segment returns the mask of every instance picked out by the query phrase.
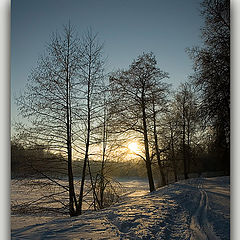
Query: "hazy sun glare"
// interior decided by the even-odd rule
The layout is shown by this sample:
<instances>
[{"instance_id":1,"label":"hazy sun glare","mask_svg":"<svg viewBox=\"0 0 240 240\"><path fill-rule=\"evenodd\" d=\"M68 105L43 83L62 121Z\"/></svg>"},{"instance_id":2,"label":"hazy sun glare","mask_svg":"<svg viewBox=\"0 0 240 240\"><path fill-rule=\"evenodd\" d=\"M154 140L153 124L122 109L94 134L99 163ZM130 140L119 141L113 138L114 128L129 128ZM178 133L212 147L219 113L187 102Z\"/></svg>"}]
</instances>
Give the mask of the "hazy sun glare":
<instances>
[{"instance_id":1,"label":"hazy sun glare","mask_svg":"<svg viewBox=\"0 0 240 240\"><path fill-rule=\"evenodd\" d=\"M139 151L139 148L137 143L135 142L130 142L132 143L128 144L128 147L131 151L137 153L135 152Z\"/></svg>"}]
</instances>

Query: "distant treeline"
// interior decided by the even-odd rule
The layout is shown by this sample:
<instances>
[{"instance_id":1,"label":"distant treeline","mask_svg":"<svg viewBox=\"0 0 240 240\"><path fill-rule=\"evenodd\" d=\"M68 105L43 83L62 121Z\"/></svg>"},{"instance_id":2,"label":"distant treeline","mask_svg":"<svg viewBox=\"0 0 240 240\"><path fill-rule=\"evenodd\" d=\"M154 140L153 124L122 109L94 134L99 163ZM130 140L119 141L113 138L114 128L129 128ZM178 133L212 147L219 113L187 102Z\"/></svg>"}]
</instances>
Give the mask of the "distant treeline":
<instances>
[{"instance_id":1,"label":"distant treeline","mask_svg":"<svg viewBox=\"0 0 240 240\"><path fill-rule=\"evenodd\" d=\"M42 177L46 176L67 178L67 162L66 158L59 154L55 154L48 151L42 146L37 146L33 148L25 148L19 144L12 142L11 145L11 174L12 178L19 178ZM110 161L106 163L106 174L111 177L117 178L126 177L135 177L146 178L147 176L146 169L144 161L136 161L132 160L130 161ZM224 163L219 161L218 156L213 152L208 154L203 152L194 158L194 160L191 165L192 166L191 173L198 173L199 175L203 172L212 171L210 172L224 171ZM81 177L81 170L83 165L83 161L73 161L73 172L76 177ZM91 171L94 176L100 172L102 161L91 161ZM165 162L165 169L168 181L171 182L173 177L173 169L167 165L167 159ZM159 173L156 163L153 167L153 172L155 179L159 179ZM179 166L181 166L181 156L179 156ZM178 172L182 172L180 168Z\"/></svg>"},{"instance_id":2,"label":"distant treeline","mask_svg":"<svg viewBox=\"0 0 240 240\"><path fill-rule=\"evenodd\" d=\"M67 162L66 158L59 154L55 154L48 151L41 146L37 146L33 148L25 148L20 145L15 143L11 143L11 172L12 178L21 177L43 177L47 176L56 177L67 177ZM146 177L146 171L145 166L143 161L129 161L121 162L113 161L106 163L106 175L114 177ZM73 161L73 168L74 176L81 177L81 170L83 166L83 160L81 161ZM100 172L102 161L91 161L91 173L95 176Z\"/></svg>"}]
</instances>

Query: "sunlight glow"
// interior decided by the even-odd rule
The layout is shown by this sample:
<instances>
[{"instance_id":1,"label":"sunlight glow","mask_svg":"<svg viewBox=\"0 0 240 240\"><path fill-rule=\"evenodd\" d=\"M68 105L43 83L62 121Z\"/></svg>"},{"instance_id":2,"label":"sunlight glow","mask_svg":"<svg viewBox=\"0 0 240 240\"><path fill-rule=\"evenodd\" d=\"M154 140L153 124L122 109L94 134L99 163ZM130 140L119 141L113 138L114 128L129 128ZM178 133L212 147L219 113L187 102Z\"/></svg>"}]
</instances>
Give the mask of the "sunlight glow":
<instances>
[{"instance_id":1,"label":"sunlight glow","mask_svg":"<svg viewBox=\"0 0 240 240\"><path fill-rule=\"evenodd\" d=\"M128 146L128 147L131 151L135 153L139 151L139 148L137 143L135 142L131 142Z\"/></svg>"}]
</instances>

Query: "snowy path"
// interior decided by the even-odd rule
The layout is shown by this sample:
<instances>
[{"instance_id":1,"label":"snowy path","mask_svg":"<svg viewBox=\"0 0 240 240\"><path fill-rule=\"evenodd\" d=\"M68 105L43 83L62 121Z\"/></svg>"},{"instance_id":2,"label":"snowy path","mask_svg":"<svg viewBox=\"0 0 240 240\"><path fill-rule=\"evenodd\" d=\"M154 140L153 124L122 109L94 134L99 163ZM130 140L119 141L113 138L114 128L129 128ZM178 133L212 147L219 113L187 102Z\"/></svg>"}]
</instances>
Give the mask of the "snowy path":
<instances>
[{"instance_id":1,"label":"snowy path","mask_svg":"<svg viewBox=\"0 0 240 240\"><path fill-rule=\"evenodd\" d=\"M230 239L230 202L229 177L222 177L220 178L209 178L191 179L166 186L153 193L143 196L137 197L132 194L126 201L119 203L107 209L101 211L89 213L75 218L46 216L39 217L30 215L26 216L12 216L12 239L159 239L184 240L189 239L194 240L213 239Z\"/></svg>"},{"instance_id":2,"label":"snowy path","mask_svg":"<svg viewBox=\"0 0 240 240\"><path fill-rule=\"evenodd\" d=\"M207 212L209 208L209 202L207 193L203 188L203 187L202 183L199 183L198 188L200 192L201 196L201 197L198 208L194 214L191 219L190 229L192 230L192 235L190 239L201 239L205 240L206 239L217 240L219 239L216 235L213 229L213 226L209 223L207 215Z\"/></svg>"}]
</instances>

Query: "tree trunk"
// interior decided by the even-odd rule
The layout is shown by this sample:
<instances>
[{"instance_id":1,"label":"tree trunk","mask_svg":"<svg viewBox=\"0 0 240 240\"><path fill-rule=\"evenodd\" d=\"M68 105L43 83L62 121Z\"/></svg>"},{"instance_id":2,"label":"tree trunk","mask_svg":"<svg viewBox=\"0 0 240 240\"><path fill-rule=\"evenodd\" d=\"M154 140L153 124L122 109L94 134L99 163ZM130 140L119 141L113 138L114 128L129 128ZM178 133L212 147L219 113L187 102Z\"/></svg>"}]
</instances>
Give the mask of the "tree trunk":
<instances>
[{"instance_id":1,"label":"tree trunk","mask_svg":"<svg viewBox=\"0 0 240 240\"><path fill-rule=\"evenodd\" d=\"M103 149L102 162L100 174L100 203L99 207L102 209L104 205L104 192L105 188L104 184L105 186L104 179L104 175L105 159L105 151L106 149L104 145L105 145L105 142L103 142Z\"/></svg>"},{"instance_id":2,"label":"tree trunk","mask_svg":"<svg viewBox=\"0 0 240 240\"><path fill-rule=\"evenodd\" d=\"M83 163L82 176L80 189L79 202L78 208L77 210L77 214L80 215L82 214L82 210L83 196L84 185L85 179L86 169L88 157L88 153L85 153L84 164ZM90 144L86 144L86 149L88 152L89 145Z\"/></svg>"},{"instance_id":3,"label":"tree trunk","mask_svg":"<svg viewBox=\"0 0 240 240\"><path fill-rule=\"evenodd\" d=\"M107 118L106 103L105 94L104 97L104 111L103 128L102 151L102 162L100 176L100 206L98 206L102 209L104 206L104 192L105 188L104 177L105 159L106 150L107 136Z\"/></svg>"},{"instance_id":4,"label":"tree trunk","mask_svg":"<svg viewBox=\"0 0 240 240\"><path fill-rule=\"evenodd\" d=\"M83 165L82 174L81 184L80 188L79 203L77 213L78 211L78 215L81 215L82 213L83 194L84 188L85 179L87 163L88 159L89 146L90 142L90 111L88 114L88 120L87 137L85 153L84 161Z\"/></svg>"},{"instance_id":5,"label":"tree trunk","mask_svg":"<svg viewBox=\"0 0 240 240\"><path fill-rule=\"evenodd\" d=\"M88 160L87 162L88 166L89 174L92 188L93 196L94 210L97 210L96 206L96 202L100 208L100 203L96 193L96 181L94 184L92 175L91 171L89 159Z\"/></svg>"},{"instance_id":6,"label":"tree trunk","mask_svg":"<svg viewBox=\"0 0 240 240\"><path fill-rule=\"evenodd\" d=\"M158 149L157 154L157 158L160 174L161 176L162 186L166 185L166 179L163 169L160 158L160 153Z\"/></svg>"},{"instance_id":7,"label":"tree trunk","mask_svg":"<svg viewBox=\"0 0 240 240\"><path fill-rule=\"evenodd\" d=\"M186 129L184 128L186 128L185 124L186 126L185 121L185 116L183 116L183 129L182 140L183 156L184 177L186 179L188 179L187 166L186 151L185 137L186 133L185 134Z\"/></svg>"},{"instance_id":8,"label":"tree trunk","mask_svg":"<svg viewBox=\"0 0 240 240\"><path fill-rule=\"evenodd\" d=\"M157 160L158 164L161 177L162 184L163 186L166 185L166 180L162 165L161 163L160 154L158 143L157 131L156 124L156 115L154 103L154 98L153 101L153 117L154 131L155 149L157 157Z\"/></svg>"},{"instance_id":9,"label":"tree trunk","mask_svg":"<svg viewBox=\"0 0 240 240\"><path fill-rule=\"evenodd\" d=\"M68 167L68 171L69 191L69 212L70 216L75 216L74 203L75 201L75 207L77 207L77 202L75 194L73 177L72 164L72 144L71 137L72 139L71 130L71 110L70 91L70 86L69 71L68 66L69 68L69 60L67 56L67 61L66 66L67 64L66 71L66 105L67 121L66 126L67 124L67 151ZM68 52L69 54L70 42L70 36L68 36Z\"/></svg>"},{"instance_id":10,"label":"tree trunk","mask_svg":"<svg viewBox=\"0 0 240 240\"><path fill-rule=\"evenodd\" d=\"M85 178L87 162L88 160L88 156L90 141L90 134L91 120L91 116L90 97L90 91L91 84L90 86L91 80L91 58L89 64L88 81L88 85L87 92L88 90L87 97L87 136L85 153L84 162L82 172L82 177L80 189L79 201L78 210L78 214L81 215L82 211L83 195Z\"/></svg>"},{"instance_id":11,"label":"tree trunk","mask_svg":"<svg viewBox=\"0 0 240 240\"><path fill-rule=\"evenodd\" d=\"M176 182L178 181L177 176L177 170L176 163L175 154L174 143L173 134L173 130L170 122L170 127L171 141L172 157L172 161L174 174L175 182Z\"/></svg>"},{"instance_id":12,"label":"tree trunk","mask_svg":"<svg viewBox=\"0 0 240 240\"><path fill-rule=\"evenodd\" d=\"M146 165L147 173L149 184L150 192L156 191L155 190L155 188L152 174L151 163L149 151L149 147L148 138L147 129L146 118L145 107L144 98L142 101L142 119L143 123L144 139L145 152L146 160Z\"/></svg>"},{"instance_id":13,"label":"tree trunk","mask_svg":"<svg viewBox=\"0 0 240 240\"><path fill-rule=\"evenodd\" d=\"M191 165L190 167L191 163L191 158L190 143L190 118L189 120L190 116L188 116L187 123L187 172L189 173L191 169L190 170Z\"/></svg>"}]
</instances>

